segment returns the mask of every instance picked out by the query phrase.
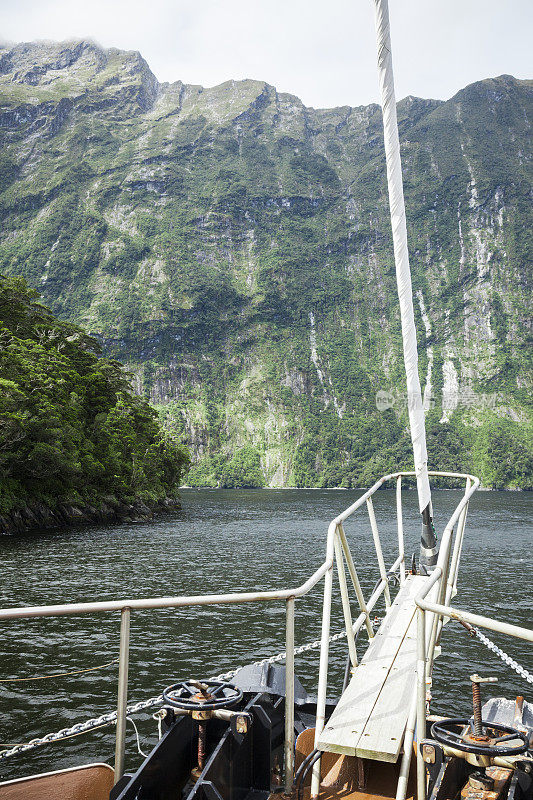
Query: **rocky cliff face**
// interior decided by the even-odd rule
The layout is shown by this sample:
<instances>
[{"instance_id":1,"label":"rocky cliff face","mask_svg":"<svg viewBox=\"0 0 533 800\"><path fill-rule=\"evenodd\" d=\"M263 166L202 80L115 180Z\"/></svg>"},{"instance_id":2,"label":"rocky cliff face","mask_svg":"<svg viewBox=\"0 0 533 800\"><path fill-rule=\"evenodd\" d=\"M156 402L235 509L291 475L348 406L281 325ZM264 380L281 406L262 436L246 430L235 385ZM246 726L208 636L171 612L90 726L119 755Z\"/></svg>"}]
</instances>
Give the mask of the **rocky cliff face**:
<instances>
[{"instance_id":1,"label":"rocky cliff face","mask_svg":"<svg viewBox=\"0 0 533 800\"><path fill-rule=\"evenodd\" d=\"M138 391L162 406L167 423L181 431L198 463L191 480L218 483L240 448L254 449L266 485L346 485L368 481L372 471L409 462L398 315L379 106L316 110L260 81L230 81L211 89L179 83L159 84L141 56L82 42L19 45L0 51L0 212L2 219L0 271L25 275L55 311L100 335L107 350L131 366ZM409 97L399 102L399 115L422 382L427 398L431 464L478 468L493 485L522 485L530 450L528 335L531 320L530 291L531 118L533 83L503 76L471 85L446 102ZM510 460L503 477L492 472L502 453ZM496 433L504 443L494 452ZM376 392L385 392L376 408Z\"/></svg>"}]
</instances>

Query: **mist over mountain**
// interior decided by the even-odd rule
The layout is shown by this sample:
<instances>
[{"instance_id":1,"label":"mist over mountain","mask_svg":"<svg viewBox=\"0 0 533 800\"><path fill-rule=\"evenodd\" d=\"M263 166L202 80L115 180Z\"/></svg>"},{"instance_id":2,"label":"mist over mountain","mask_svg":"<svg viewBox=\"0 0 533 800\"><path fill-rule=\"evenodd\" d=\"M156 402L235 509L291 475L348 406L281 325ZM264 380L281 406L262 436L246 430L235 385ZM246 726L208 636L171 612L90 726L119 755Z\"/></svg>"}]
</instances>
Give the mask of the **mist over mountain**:
<instances>
[{"instance_id":1,"label":"mist over mountain","mask_svg":"<svg viewBox=\"0 0 533 800\"><path fill-rule=\"evenodd\" d=\"M0 273L24 276L56 314L98 336L107 355L122 360L133 371L135 389L157 406L166 425L179 432L194 457L190 483L214 485L363 485L385 471L411 465L398 307L389 216L380 106L315 109L261 81L229 81L214 87L158 82L139 53L102 48L88 41L21 44L0 48ZM486 485L528 488L532 471L531 356L531 131L533 83L505 75L471 84L446 102L406 97L398 105L421 380L427 406L429 465L479 472Z\"/></svg>"}]
</instances>

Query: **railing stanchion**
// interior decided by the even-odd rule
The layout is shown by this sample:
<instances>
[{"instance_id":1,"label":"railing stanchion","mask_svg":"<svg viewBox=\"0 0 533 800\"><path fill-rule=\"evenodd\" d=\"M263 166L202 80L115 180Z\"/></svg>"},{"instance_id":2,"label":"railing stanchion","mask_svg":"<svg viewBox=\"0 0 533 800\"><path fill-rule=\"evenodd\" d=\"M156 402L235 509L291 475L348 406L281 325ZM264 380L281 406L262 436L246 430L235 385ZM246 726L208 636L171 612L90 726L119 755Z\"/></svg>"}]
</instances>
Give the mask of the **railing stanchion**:
<instances>
[{"instance_id":1,"label":"railing stanchion","mask_svg":"<svg viewBox=\"0 0 533 800\"><path fill-rule=\"evenodd\" d=\"M406 575L405 562L404 537L403 526L402 501L402 475L397 476L396 489L397 522L398 542L398 553L401 557L400 568L400 582L402 586L404 584Z\"/></svg>"},{"instance_id":2,"label":"railing stanchion","mask_svg":"<svg viewBox=\"0 0 533 800\"><path fill-rule=\"evenodd\" d=\"M370 497L366 500L375 547L381 579L385 582L384 590L385 602L387 609L391 606L390 592L387 579L387 573L384 561L378 529L372 499Z\"/></svg>"},{"instance_id":3,"label":"railing stanchion","mask_svg":"<svg viewBox=\"0 0 533 800\"><path fill-rule=\"evenodd\" d=\"M330 623L332 595L333 563L325 574L320 654L319 674L317 694L317 703L314 746L316 748L325 723L325 713L328 670ZM320 786L320 780L321 758L314 764L311 783L311 800L318 797ZM326 556L326 562L333 562L334 554L334 543L333 539L337 526L333 527L334 523L329 523Z\"/></svg>"},{"instance_id":4,"label":"railing stanchion","mask_svg":"<svg viewBox=\"0 0 533 800\"><path fill-rule=\"evenodd\" d=\"M426 800L426 772L421 747L421 743L426 734L426 645L425 640L426 616L424 610L418 607L417 612L417 722L416 726L417 734L417 796L418 800Z\"/></svg>"},{"instance_id":5,"label":"railing stanchion","mask_svg":"<svg viewBox=\"0 0 533 800\"><path fill-rule=\"evenodd\" d=\"M414 733L416 721L416 704L417 694L416 689L412 694L408 719L403 745L404 752L402 758L396 793L396 800L405 800L406 798L413 749Z\"/></svg>"},{"instance_id":6,"label":"railing stanchion","mask_svg":"<svg viewBox=\"0 0 533 800\"><path fill-rule=\"evenodd\" d=\"M130 608L123 608L121 612L119 663L117 714L115 752L115 783L121 778L124 772L125 756L125 746L128 682L129 656L130 622Z\"/></svg>"},{"instance_id":7,"label":"railing stanchion","mask_svg":"<svg viewBox=\"0 0 533 800\"><path fill-rule=\"evenodd\" d=\"M438 561L433 574L440 572L440 578L437 593L437 601L441 604L445 603L447 579L451 554L451 542L453 538L453 528L446 527L441 542ZM429 641L427 660L428 664L427 671L428 675L432 675L433 666L435 655L435 647L437 643L440 630L442 618L439 613L435 613L433 616Z\"/></svg>"},{"instance_id":8,"label":"railing stanchion","mask_svg":"<svg viewBox=\"0 0 533 800\"><path fill-rule=\"evenodd\" d=\"M342 549L339 538L336 531L335 540L335 552L341 597L350 659L353 668L357 665L358 661L350 605L343 558Z\"/></svg>"},{"instance_id":9,"label":"railing stanchion","mask_svg":"<svg viewBox=\"0 0 533 800\"><path fill-rule=\"evenodd\" d=\"M461 512L458 522L456 539L455 540L449 576L448 578L447 601L451 600L456 589L458 571L462 550L468 510L468 504L467 502ZM471 484L470 478L466 478L465 495L467 496L469 492Z\"/></svg>"},{"instance_id":10,"label":"railing stanchion","mask_svg":"<svg viewBox=\"0 0 533 800\"><path fill-rule=\"evenodd\" d=\"M337 528L347 565L356 594L360 609L365 614L365 623L369 639L373 638L374 633L366 602L364 598L356 570L346 537L342 523Z\"/></svg>"},{"instance_id":11,"label":"railing stanchion","mask_svg":"<svg viewBox=\"0 0 533 800\"><path fill-rule=\"evenodd\" d=\"M285 690L285 793L290 794L292 786L294 769L294 654L294 632L295 600L293 596L286 600L286 651Z\"/></svg>"}]
</instances>

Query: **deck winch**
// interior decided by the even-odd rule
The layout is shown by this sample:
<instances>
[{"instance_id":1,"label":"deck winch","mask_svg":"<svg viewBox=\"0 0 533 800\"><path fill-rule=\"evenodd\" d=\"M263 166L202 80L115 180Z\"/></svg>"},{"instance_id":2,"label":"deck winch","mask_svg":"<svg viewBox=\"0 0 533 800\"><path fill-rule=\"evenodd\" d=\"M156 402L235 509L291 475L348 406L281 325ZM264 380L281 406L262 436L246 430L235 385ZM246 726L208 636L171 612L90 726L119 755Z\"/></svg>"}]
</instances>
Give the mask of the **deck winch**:
<instances>
[{"instance_id":1,"label":"deck winch","mask_svg":"<svg viewBox=\"0 0 533 800\"><path fill-rule=\"evenodd\" d=\"M218 681L213 681L204 682L192 679L168 686L162 693L164 702L171 707L181 715L187 715L198 722L197 766L191 770L191 778L193 782L197 781L204 769L205 765L207 734L206 722L214 717L229 722L235 733L246 734L251 726L252 716L247 713L229 710L243 699L243 691L228 682Z\"/></svg>"}]
</instances>

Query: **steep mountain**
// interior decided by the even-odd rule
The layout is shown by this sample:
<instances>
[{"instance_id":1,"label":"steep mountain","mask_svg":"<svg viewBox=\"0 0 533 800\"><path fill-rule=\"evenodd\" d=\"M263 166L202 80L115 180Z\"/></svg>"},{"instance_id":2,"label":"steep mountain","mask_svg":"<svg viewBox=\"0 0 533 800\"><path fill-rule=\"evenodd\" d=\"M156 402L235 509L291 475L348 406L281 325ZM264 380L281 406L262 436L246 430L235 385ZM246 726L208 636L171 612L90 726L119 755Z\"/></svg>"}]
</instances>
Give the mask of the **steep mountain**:
<instances>
[{"instance_id":1,"label":"steep mountain","mask_svg":"<svg viewBox=\"0 0 533 800\"><path fill-rule=\"evenodd\" d=\"M81 42L20 44L0 50L0 216L0 272L24 275L56 313L99 336L108 355L124 361L133 372L137 391L159 406L166 424L181 432L196 461L190 482L232 485L361 485L379 471L410 463L403 386L399 317L388 211L380 108L376 105L317 110L261 81L230 81L212 88L157 81L140 55ZM477 469L488 485L526 486L532 463L528 335L531 327L531 127L533 83L503 76L470 85L447 102L407 97L398 106L422 381L427 405L431 466Z\"/></svg>"}]
</instances>

